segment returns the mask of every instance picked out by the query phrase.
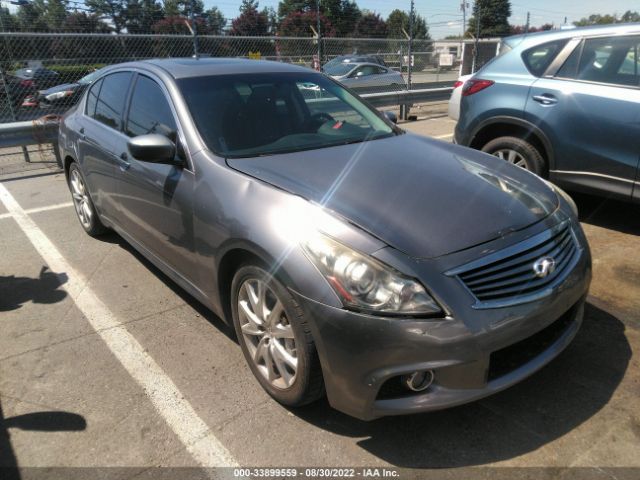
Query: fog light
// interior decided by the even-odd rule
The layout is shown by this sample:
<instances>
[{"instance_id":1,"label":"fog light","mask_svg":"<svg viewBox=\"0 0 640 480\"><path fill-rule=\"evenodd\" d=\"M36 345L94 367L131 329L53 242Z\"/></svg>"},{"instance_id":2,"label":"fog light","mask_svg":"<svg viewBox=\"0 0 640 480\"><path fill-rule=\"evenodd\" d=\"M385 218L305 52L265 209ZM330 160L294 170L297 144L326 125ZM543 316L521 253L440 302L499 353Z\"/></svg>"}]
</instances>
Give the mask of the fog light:
<instances>
[{"instance_id":1,"label":"fog light","mask_svg":"<svg viewBox=\"0 0 640 480\"><path fill-rule=\"evenodd\" d=\"M410 374L402 377L402 383L410 390L416 392L421 392L427 389L432 383L434 379L434 374L432 370L428 370L426 371L417 371Z\"/></svg>"}]
</instances>

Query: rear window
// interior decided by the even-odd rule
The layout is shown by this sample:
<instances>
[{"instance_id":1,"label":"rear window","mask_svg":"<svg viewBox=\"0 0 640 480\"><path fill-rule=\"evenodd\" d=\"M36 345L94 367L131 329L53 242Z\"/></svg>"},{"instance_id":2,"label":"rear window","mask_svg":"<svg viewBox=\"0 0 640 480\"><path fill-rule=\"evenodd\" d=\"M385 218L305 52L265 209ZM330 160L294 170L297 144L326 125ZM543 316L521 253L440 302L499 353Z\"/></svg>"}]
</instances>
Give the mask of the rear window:
<instances>
[{"instance_id":1,"label":"rear window","mask_svg":"<svg viewBox=\"0 0 640 480\"><path fill-rule=\"evenodd\" d=\"M565 39L562 40L550 42L536 46L525 51L522 55L523 60L527 68L531 74L538 77L542 76L547 69L569 40Z\"/></svg>"}]
</instances>

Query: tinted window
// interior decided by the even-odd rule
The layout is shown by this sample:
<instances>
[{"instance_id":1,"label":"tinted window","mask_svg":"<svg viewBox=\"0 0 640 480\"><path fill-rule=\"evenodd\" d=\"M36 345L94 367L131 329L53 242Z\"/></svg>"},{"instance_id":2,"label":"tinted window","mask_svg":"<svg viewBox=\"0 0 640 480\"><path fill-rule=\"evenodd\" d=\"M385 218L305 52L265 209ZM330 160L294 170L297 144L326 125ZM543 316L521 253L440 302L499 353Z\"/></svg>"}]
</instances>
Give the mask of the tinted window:
<instances>
[{"instance_id":1,"label":"tinted window","mask_svg":"<svg viewBox=\"0 0 640 480\"><path fill-rule=\"evenodd\" d=\"M354 73L358 76L367 76L379 73L379 71L377 67L371 66L365 66L358 68L358 70Z\"/></svg>"},{"instance_id":2,"label":"tinted window","mask_svg":"<svg viewBox=\"0 0 640 480\"><path fill-rule=\"evenodd\" d=\"M93 118L95 114L95 111L98 97L102 83L102 80L100 80L94 84L88 92L86 104L86 109L85 114Z\"/></svg>"},{"instance_id":3,"label":"tinted window","mask_svg":"<svg viewBox=\"0 0 640 480\"><path fill-rule=\"evenodd\" d=\"M178 82L197 126L209 148L227 157L249 157L304 150L365 141L394 135L395 131L378 114L336 83L319 74L311 73L292 73L288 74L267 74L223 75L182 79Z\"/></svg>"},{"instance_id":4,"label":"tinted window","mask_svg":"<svg viewBox=\"0 0 640 480\"><path fill-rule=\"evenodd\" d=\"M636 86L640 85L639 78L638 51L640 47L640 37L636 36L614 37L589 39L585 40L578 68L575 77L580 80L627 86Z\"/></svg>"},{"instance_id":5,"label":"tinted window","mask_svg":"<svg viewBox=\"0 0 640 480\"><path fill-rule=\"evenodd\" d=\"M527 50L523 54L523 59L526 66L532 74L539 77L544 73L567 42L569 40L561 40L542 44Z\"/></svg>"},{"instance_id":6,"label":"tinted window","mask_svg":"<svg viewBox=\"0 0 640 480\"><path fill-rule=\"evenodd\" d=\"M95 111L95 119L114 129L120 130L122 125L122 115L124 107L131 76L131 72L122 72L106 76L103 80Z\"/></svg>"},{"instance_id":7,"label":"tinted window","mask_svg":"<svg viewBox=\"0 0 640 480\"><path fill-rule=\"evenodd\" d=\"M136 81L131 100L126 128L126 134L131 137L153 133L161 134L167 136L175 142L177 128L173 114L165 94L157 83L145 76L139 75Z\"/></svg>"}]
</instances>

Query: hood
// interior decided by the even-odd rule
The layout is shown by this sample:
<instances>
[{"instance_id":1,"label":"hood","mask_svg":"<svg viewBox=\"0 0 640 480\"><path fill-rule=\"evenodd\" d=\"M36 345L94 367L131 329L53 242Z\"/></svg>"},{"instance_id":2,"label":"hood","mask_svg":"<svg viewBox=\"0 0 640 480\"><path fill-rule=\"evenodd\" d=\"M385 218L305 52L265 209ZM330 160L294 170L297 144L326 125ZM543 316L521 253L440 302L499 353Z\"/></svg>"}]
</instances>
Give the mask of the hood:
<instances>
[{"instance_id":1,"label":"hood","mask_svg":"<svg viewBox=\"0 0 640 480\"><path fill-rule=\"evenodd\" d=\"M229 159L228 163L233 168L332 210L391 246L413 257L430 258L465 249L527 227L545 218L558 207L558 197L544 182L530 173L496 158L477 151L411 134L405 134L389 138L323 149L254 158Z\"/></svg>"}]
</instances>

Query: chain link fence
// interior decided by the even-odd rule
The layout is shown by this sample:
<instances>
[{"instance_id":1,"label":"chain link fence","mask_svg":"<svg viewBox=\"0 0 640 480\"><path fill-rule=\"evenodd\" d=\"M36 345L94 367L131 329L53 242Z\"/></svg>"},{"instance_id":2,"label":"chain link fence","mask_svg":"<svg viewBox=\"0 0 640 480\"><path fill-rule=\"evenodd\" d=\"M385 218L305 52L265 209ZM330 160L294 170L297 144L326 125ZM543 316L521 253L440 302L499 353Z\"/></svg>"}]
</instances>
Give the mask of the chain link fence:
<instances>
[{"instance_id":1,"label":"chain link fence","mask_svg":"<svg viewBox=\"0 0 640 480\"><path fill-rule=\"evenodd\" d=\"M0 32L0 123L37 118L45 114L61 114L78 101L87 85L92 82L92 73L107 65L128 61L167 57L192 57L197 50L200 57L239 57L279 61L314 68L342 55L366 55L373 56L388 67L401 73L404 77L403 88L411 77L411 88L450 86L458 76L459 64L458 58L445 66L441 65L440 55L434 48L434 41L413 40L411 60L408 56L409 41L401 39L332 38L317 39L312 37L254 37L198 35L146 34L104 34ZM385 91L384 84L375 91Z\"/></svg>"}]
</instances>

